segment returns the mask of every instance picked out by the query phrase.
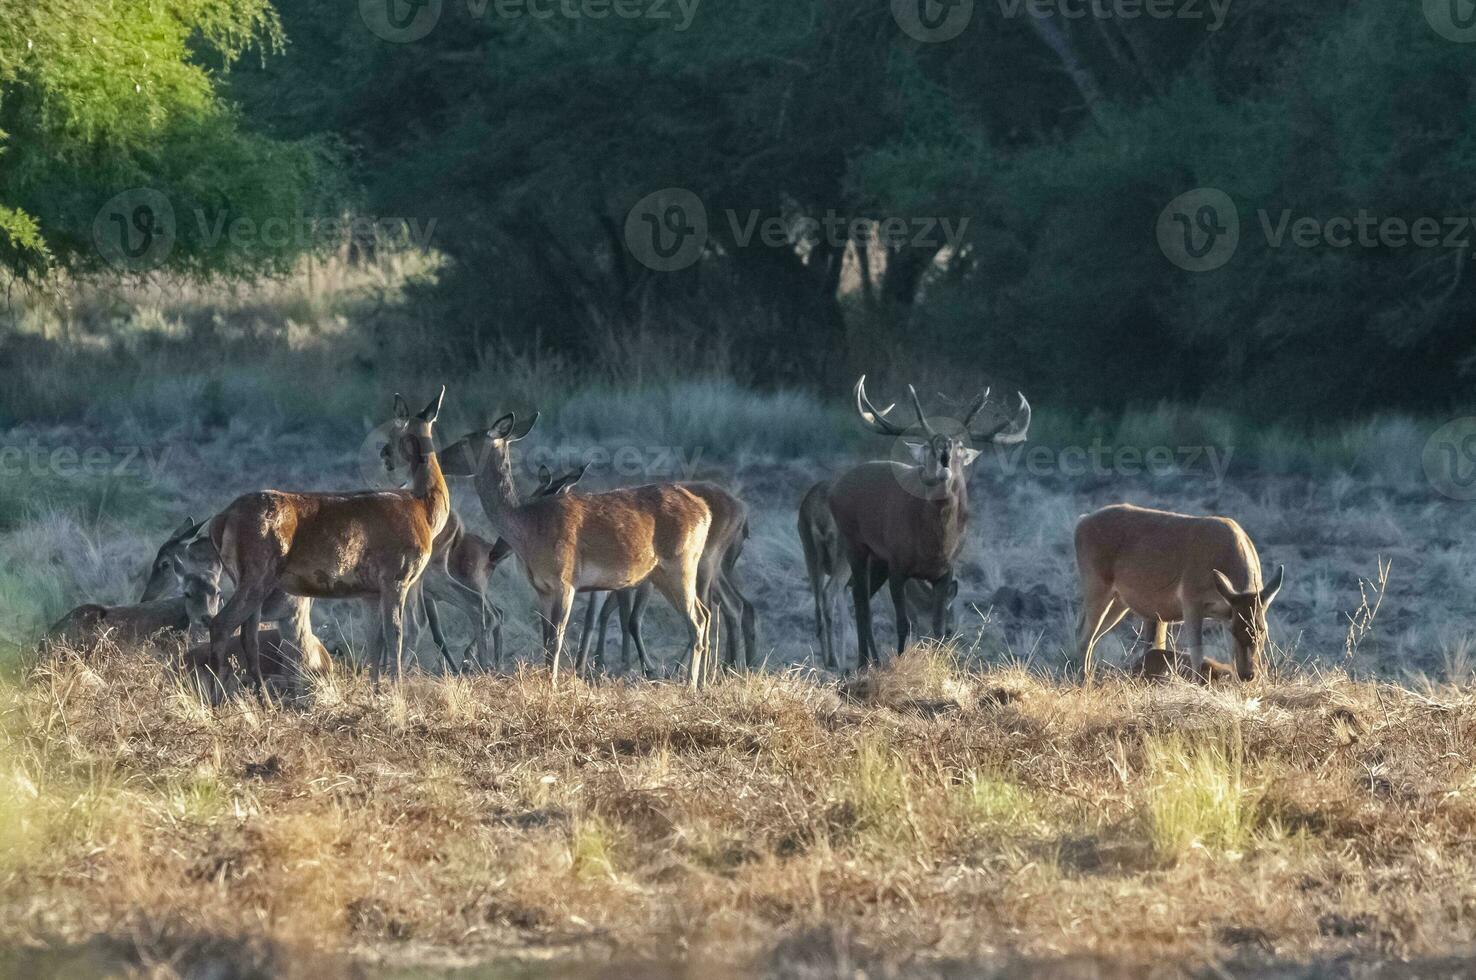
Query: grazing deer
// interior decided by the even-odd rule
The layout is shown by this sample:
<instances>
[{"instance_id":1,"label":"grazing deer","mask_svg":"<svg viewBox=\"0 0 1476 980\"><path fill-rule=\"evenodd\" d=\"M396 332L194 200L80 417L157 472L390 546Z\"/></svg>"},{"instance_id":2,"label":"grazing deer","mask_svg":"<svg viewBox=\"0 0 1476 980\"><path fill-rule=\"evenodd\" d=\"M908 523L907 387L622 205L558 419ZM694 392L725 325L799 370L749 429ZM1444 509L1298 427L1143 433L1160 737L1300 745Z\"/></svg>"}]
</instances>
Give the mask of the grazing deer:
<instances>
[{"instance_id":1,"label":"grazing deer","mask_svg":"<svg viewBox=\"0 0 1476 980\"><path fill-rule=\"evenodd\" d=\"M160 597L175 587L185 590L191 578L219 587L223 569L219 554L211 539L194 537L206 524L187 519L160 547L148 574L141 601L148 602ZM278 588L263 603L261 621L278 623L290 640L290 647L301 652L301 670L306 673L324 674L331 669L331 658L312 630L310 599L289 595Z\"/></svg>"},{"instance_id":2,"label":"grazing deer","mask_svg":"<svg viewBox=\"0 0 1476 980\"><path fill-rule=\"evenodd\" d=\"M247 680L259 688L264 684L256 635L264 601L277 589L308 598L355 598L374 603L378 623L371 656L371 674L377 686L382 663L387 660L397 681L403 664L403 616L407 594L430 561L434 539L444 527L450 512L450 498L434 448L431 432L445 396L445 388L399 435L401 452L411 461L411 489L349 493L295 493L270 490L242 495L210 522L210 537L237 589L210 625L216 671L223 676L232 633L241 628Z\"/></svg>"},{"instance_id":3,"label":"grazing deer","mask_svg":"<svg viewBox=\"0 0 1476 980\"><path fill-rule=\"evenodd\" d=\"M749 535L747 506L728 490L709 482L685 482L678 484L706 502L713 516L703 553L700 579L707 583L707 590L699 592L699 599L712 615L710 643L720 640L720 624L725 617L733 626L728 663L736 669L748 668L756 662L756 609L737 585L736 565ZM608 619L618 603L621 615L623 665L629 664L629 642L634 640L643 673L649 678L655 671L647 654L641 633L644 611L653 590L649 582L631 591L608 594L599 613L598 643L595 653L597 663L604 664L603 646ZM585 669L592 635L591 626L594 616L594 601L591 597L578 653L577 667L581 672Z\"/></svg>"},{"instance_id":4,"label":"grazing deer","mask_svg":"<svg viewBox=\"0 0 1476 980\"><path fill-rule=\"evenodd\" d=\"M163 633L172 639L185 639L194 628L206 626L218 611L220 594L218 584L203 576L191 575L182 582L183 592L180 596L130 605L110 606L87 604L77 606L44 632L41 643L43 649L61 645L88 653L104 636L121 645L141 645L152 641Z\"/></svg>"},{"instance_id":5,"label":"grazing deer","mask_svg":"<svg viewBox=\"0 0 1476 980\"><path fill-rule=\"evenodd\" d=\"M862 463L835 479L828 499L850 568L858 638L858 670L880 661L872 630L870 598L884 581L890 586L896 616L898 653L905 649L910 628L904 585L911 578L933 583L933 632L940 637L944 634L947 605L955 589L953 574L968 519L967 469L981 452L965 443L965 436L975 444L1015 444L1026 440L1032 411L1022 394L1018 415L974 431L969 428L988 402L988 388L973 401L958 432L935 432L912 387L908 388L918 421L913 432L923 439L905 443L917 463L910 465L888 460ZM866 396L863 374L855 388L856 407L865 427L878 434L899 438L910 431L886 418L893 406L877 411Z\"/></svg>"},{"instance_id":6,"label":"grazing deer","mask_svg":"<svg viewBox=\"0 0 1476 980\"><path fill-rule=\"evenodd\" d=\"M834 612L842 590L850 583L851 571L843 556L842 544L829 503L832 481L822 480L811 487L802 498L798 518L798 530L815 605L816 629L824 665L829 669L839 671L842 665L835 642ZM909 618L920 617L933 608L933 585L916 579L906 582L905 595L909 610ZM952 636L956 631L956 617L953 601L958 593L955 579L950 582L947 598L943 636Z\"/></svg>"},{"instance_id":7,"label":"grazing deer","mask_svg":"<svg viewBox=\"0 0 1476 980\"><path fill-rule=\"evenodd\" d=\"M586 494L567 494L520 502L512 476L511 445L526 436L538 418L536 414L521 426L510 413L485 430L474 432L441 452L446 473L475 477L475 487L491 526L517 556L538 598L547 664L556 680L567 625L576 592L622 590L650 581L680 615L688 629L688 683L695 688L700 682L709 615L699 599L706 541L713 518L706 502L677 484L657 484Z\"/></svg>"},{"instance_id":8,"label":"grazing deer","mask_svg":"<svg viewBox=\"0 0 1476 980\"><path fill-rule=\"evenodd\" d=\"M1183 642L1194 676L1205 677L1202 628L1205 617L1228 622L1233 641L1235 671L1242 680L1252 680L1267 638L1266 612L1283 583L1285 567L1280 565L1271 582L1263 585L1260 560L1251 539L1235 521L1222 517L1197 517L1121 504L1106 507L1081 518L1075 529L1075 549L1083 596L1078 626L1078 645L1086 677L1090 678L1094 645L1131 611L1153 627L1153 649L1165 648L1168 622L1184 621Z\"/></svg>"}]
</instances>

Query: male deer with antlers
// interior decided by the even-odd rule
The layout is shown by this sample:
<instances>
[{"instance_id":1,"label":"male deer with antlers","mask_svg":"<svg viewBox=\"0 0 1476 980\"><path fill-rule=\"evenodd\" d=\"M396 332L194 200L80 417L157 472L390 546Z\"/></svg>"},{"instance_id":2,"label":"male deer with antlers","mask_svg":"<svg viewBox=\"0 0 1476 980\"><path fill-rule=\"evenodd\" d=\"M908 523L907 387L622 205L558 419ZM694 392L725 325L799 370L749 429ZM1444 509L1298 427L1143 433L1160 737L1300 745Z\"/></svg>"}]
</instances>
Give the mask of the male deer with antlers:
<instances>
[{"instance_id":1,"label":"male deer with antlers","mask_svg":"<svg viewBox=\"0 0 1476 980\"><path fill-rule=\"evenodd\" d=\"M1236 521L1222 517L1197 517L1118 503L1080 518L1075 531L1075 549L1083 596L1078 626L1078 645L1086 678L1091 676L1093 650L1097 642L1131 611L1153 627L1153 649L1165 648L1168 622L1184 622L1184 645L1194 676L1205 679L1202 628L1206 617L1230 624L1236 673L1243 681L1252 679L1267 638L1266 611L1283 584L1285 568L1281 565L1270 582L1263 585L1260 560L1252 541Z\"/></svg>"},{"instance_id":2,"label":"male deer with antlers","mask_svg":"<svg viewBox=\"0 0 1476 980\"><path fill-rule=\"evenodd\" d=\"M377 686L382 661L388 659L395 679L400 677L403 658L403 615L407 594L430 560L434 540L449 519L450 498L433 446L432 429L445 395L445 388L399 435L402 453L411 461L411 489L346 493L295 493L269 490L242 495L210 522L210 537L237 589L211 624L211 643L218 675L224 678L230 637L240 627L247 679L261 689L264 685L256 634L264 602L276 589L311 598L356 598L374 603L378 621L370 663L373 680Z\"/></svg>"},{"instance_id":3,"label":"male deer with antlers","mask_svg":"<svg viewBox=\"0 0 1476 980\"><path fill-rule=\"evenodd\" d=\"M872 630L870 598L884 581L889 585L895 610L898 654L905 650L910 628L904 586L912 578L933 583L933 635L944 636L946 607L953 590L954 568L969 518L966 470L981 452L965 443L965 435L974 443L1015 444L1026 440L1032 411L1022 394L1018 414L976 431L969 428L988 402L989 390L985 388L969 408L958 432L938 432L930 423L912 386L908 389L918 421L912 431L886 419L893 406L877 411L866 396L863 374L855 388L856 407L864 424L873 432L890 437L921 436L905 443L916 461L912 466L894 461L870 461L853 468L835 480L828 498L850 567L858 637L858 670L880 662Z\"/></svg>"},{"instance_id":4,"label":"male deer with antlers","mask_svg":"<svg viewBox=\"0 0 1476 980\"><path fill-rule=\"evenodd\" d=\"M518 557L537 596L543 628L546 661L556 680L569 617L576 592L622 590L650 581L688 626L688 684L695 688L700 682L709 616L698 598L703 554L713 516L706 502L677 484L657 484L586 494L555 495L522 503L512 477L511 446L530 431L538 415L521 424L509 413L484 430L471 434L441 452L447 474L472 476L490 525Z\"/></svg>"}]
</instances>

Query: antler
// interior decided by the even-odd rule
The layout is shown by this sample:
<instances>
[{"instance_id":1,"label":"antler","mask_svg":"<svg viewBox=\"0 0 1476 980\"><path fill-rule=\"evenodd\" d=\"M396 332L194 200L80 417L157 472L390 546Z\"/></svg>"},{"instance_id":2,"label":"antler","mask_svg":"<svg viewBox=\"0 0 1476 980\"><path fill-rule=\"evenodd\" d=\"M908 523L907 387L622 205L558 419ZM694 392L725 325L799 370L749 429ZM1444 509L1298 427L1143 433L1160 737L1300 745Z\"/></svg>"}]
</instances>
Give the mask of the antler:
<instances>
[{"instance_id":1,"label":"antler","mask_svg":"<svg viewBox=\"0 0 1476 980\"><path fill-rule=\"evenodd\" d=\"M1032 410L1023 393L1017 393L1020 400L1020 408L1015 417L1003 420L991 427L981 430L975 430L970 427L972 422L988 401L990 389L986 387L975 400L964 420L964 426L975 443L994 443L1004 445L1017 444L1026 440L1031 419Z\"/></svg>"},{"instance_id":2,"label":"antler","mask_svg":"<svg viewBox=\"0 0 1476 980\"><path fill-rule=\"evenodd\" d=\"M926 434L930 437L935 434L920 404L920 401L913 385L909 384L908 389L910 397L920 424Z\"/></svg>"},{"instance_id":3,"label":"antler","mask_svg":"<svg viewBox=\"0 0 1476 980\"><path fill-rule=\"evenodd\" d=\"M855 387L857 410L866 426L874 432L886 436L900 436L906 431L884 417L896 406L890 404L886 409L878 410L873 406L866 394L864 386L866 377L863 373Z\"/></svg>"}]
</instances>

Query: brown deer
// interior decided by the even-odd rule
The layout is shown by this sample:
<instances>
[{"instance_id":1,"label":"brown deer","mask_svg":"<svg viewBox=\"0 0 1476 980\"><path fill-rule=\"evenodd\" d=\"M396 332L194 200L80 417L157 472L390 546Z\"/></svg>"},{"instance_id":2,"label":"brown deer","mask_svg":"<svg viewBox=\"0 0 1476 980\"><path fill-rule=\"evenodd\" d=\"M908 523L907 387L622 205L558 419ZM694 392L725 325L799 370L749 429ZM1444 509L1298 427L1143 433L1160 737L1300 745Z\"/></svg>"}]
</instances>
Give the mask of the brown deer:
<instances>
[{"instance_id":1,"label":"brown deer","mask_svg":"<svg viewBox=\"0 0 1476 980\"><path fill-rule=\"evenodd\" d=\"M41 642L43 651L65 646L88 654L104 637L120 645L144 645L162 637L175 640L185 639L196 627L206 627L218 610L220 594L218 584L203 576L190 575L182 583L183 595L130 605L110 606L86 604L74 608L44 632Z\"/></svg>"},{"instance_id":2,"label":"brown deer","mask_svg":"<svg viewBox=\"0 0 1476 980\"><path fill-rule=\"evenodd\" d=\"M195 534L206 525L186 518L185 522L161 545L150 568L141 601L149 602L176 588L186 590L191 578L214 586L218 592L223 569L219 554L210 538L195 538ZM321 674L331 670L331 658L312 630L310 599L289 595L278 588L263 603L261 621L278 623L289 640L289 647L300 651L300 668L304 673Z\"/></svg>"},{"instance_id":3,"label":"brown deer","mask_svg":"<svg viewBox=\"0 0 1476 980\"><path fill-rule=\"evenodd\" d=\"M844 558L841 539L829 503L832 480L822 480L811 487L801 499L798 517L798 530L815 606L816 634L820 644L823 666L839 672L841 664L835 641L835 625L833 615L842 590L850 583L850 567ZM907 582L905 592L910 618L923 616L934 607L932 583L914 579ZM947 597L943 637L956 633L956 617L953 602L957 594L957 579L951 581Z\"/></svg>"},{"instance_id":4,"label":"brown deer","mask_svg":"<svg viewBox=\"0 0 1476 980\"><path fill-rule=\"evenodd\" d=\"M889 585L896 614L898 654L905 649L910 629L904 585L911 578L933 583L933 636L944 635L947 603L954 590L953 573L968 521L967 468L981 452L967 444L1015 444L1026 440L1032 411L1022 394L1017 415L973 431L969 428L988 402L988 388L973 401L957 431L934 431L912 386L908 388L918 423L911 431L886 419L893 406L878 412L866 396L863 374L855 388L856 408L868 430L890 437L915 436L905 443L916 463L911 465L889 460L866 462L844 473L832 485L829 502L850 568L858 638L858 670L880 662L872 630L870 598L884 581Z\"/></svg>"},{"instance_id":5,"label":"brown deer","mask_svg":"<svg viewBox=\"0 0 1476 980\"><path fill-rule=\"evenodd\" d=\"M530 431L538 415L521 425L511 413L441 451L447 474L474 476L476 489L490 524L517 556L537 597L543 628L546 661L556 680L572 602L577 592L623 590L650 580L677 612L688 628L688 683L695 688L700 682L709 616L699 597L705 544L713 518L706 502L677 484L657 484L586 494L559 495L521 502L512 475L510 448Z\"/></svg>"},{"instance_id":6,"label":"brown deer","mask_svg":"<svg viewBox=\"0 0 1476 980\"><path fill-rule=\"evenodd\" d=\"M463 673L474 648L481 668L501 670L503 666L502 611L492 600L491 579L496 569L512 552L503 541L490 541L468 529L453 510L441 534L436 537L429 565L412 592L410 606L414 610L417 598L425 613L428 627L450 673ZM454 660L441 625L438 606L442 601L462 611L475 632L474 642L463 652L460 666ZM556 479L544 468L533 496L538 497L568 492L584 475L587 466L565 473ZM493 640L491 661L487 659L486 638L490 626Z\"/></svg>"},{"instance_id":7,"label":"brown deer","mask_svg":"<svg viewBox=\"0 0 1476 980\"><path fill-rule=\"evenodd\" d=\"M1118 503L1082 517L1075 529L1075 549L1083 596L1078 626L1078 646L1086 678L1091 678L1093 647L1131 611L1153 627L1153 649L1166 648L1167 623L1183 621L1183 646L1195 676L1205 678L1202 629L1205 618L1228 622L1233 642L1235 671L1242 680L1252 680L1267 638L1266 612L1283 583L1285 568L1281 565L1270 582L1263 585L1259 555L1249 537L1235 521L1222 517L1197 517Z\"/></svg>"},{"instance_id":8,"label":"brown deer","mask_svg":"<svg viewBox=\"0 0 1476 980\"><path fill-rule=\"evenodd\" d=\"M371 660L371 674L377 686L382 663L387 660L396 681L400 678L403 658L403 616L407 594L430 561L434 539L446 525L451 502L433 444L432 429L445 395L445 388L398 436L403 454L411 461L411 489L349 493L298 493L269 490L243 495L210 521L210 537L237 589L211 624L211 640L217 674L224 676L231 635L240 628L247 680L260 689L264 684L256 635L264 601L277 589L308 598L354 598L373 603L377 617Z\"/></svg>"},{"instance_id":9,"label":"brown deer","mask_svg":"<svg viewBox=\"0 0 1476 980\"><path fill-rule=\"evenodd\" d=\"M710 642L720 641L720 623L725 619L732 624L729 664L735 669L746 669L756 663L757 619L755 607L742 592L737 582L736 565L749 535L747 506L728 490L709 482L684 482L678 484L704 501L712 512L712 523L704 550L699 578L707 583L707 591L699 593L699 599L712 615ZM641 634L644 612L652 591L651 583L644 583L632 592L609 593L600 612L595 656L597 664L604 665L603 644L608 620L617 603L621 612L623 666L629 667L629 642L634 641L643 673L650 678L654 673L654 666L647 653ZM590 645L594 607L592 596L578 652L577 668L585 671Z\"/></svg>"}]
</instances>

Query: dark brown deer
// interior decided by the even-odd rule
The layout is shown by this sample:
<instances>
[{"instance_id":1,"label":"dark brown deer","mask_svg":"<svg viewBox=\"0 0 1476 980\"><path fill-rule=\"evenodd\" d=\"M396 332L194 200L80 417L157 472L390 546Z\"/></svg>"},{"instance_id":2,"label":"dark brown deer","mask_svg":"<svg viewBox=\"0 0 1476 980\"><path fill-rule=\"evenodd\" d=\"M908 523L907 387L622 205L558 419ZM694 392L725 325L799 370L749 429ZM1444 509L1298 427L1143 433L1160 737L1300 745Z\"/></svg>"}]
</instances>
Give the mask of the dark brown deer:
<instances>
[{"instance_id":1,"label":"dark brown deer","mask_svg":"<svg viewBox=\"0 0 1476 980\"><path fill-rule=\"evenodd\" d=\"M947 604L954 590L954 569L968 523L967 468L981 452L970 445L1019 443L1026 440L1032 411L1022 394L1017 415L978 429L969 428L989 401L987 388L973 402L957 430L937 432L924 412L914 389L908 387L918 423L911 430L886 419L892 407L879 411L867 399L864 374L855 387L856 408L868 430L894 438L902 437L916 463L910 465L888 460L866 462L837 477L828 497L850 569L858 637L858 669L880 662L872 629L870 598L884 581L890 586L896 616L898 653L905 649L910 629L905 593L906 581L918 578L933 584L933 636L944 635Z\"/></svg>"},{"instance_id":2,"label":"dark brown deer","mask_svg":"<svg viewBox=\"0 0 1476 980\"><path fill-rule=\"evenodd\" d=\"M210 521L210 537L237 589L210 626L216 671L224 677L231 636L240 628L247 680L259 688L264 686L256 634L265 600L277 589L308 598L353 598L372 603L378 628L372 632L371 675L378 684L382 661L388 661L396 681L400 677L403 658L403 616L407 594L430 561L434 541L449 517L450 499L432 441L432 429L446 392L443 386L440 395L412 420L400 438L402 452L411 462L411 489L346 493L298 493L269 490L243 495Z\"/></svg>"},{"instance_id":3,"label":"dark brown deer","mask_svg":"<svg viewBox=\"0 0 1476 980\"><path fill-rule=\"evenodd\" d=\"M802 498L798 514L798 531L815 606L816 632L824 667L836 671L841 671L841 661L835 638L836 634L834 615L841 593L850 582L851 571L843 553L842 541L828 502L833 481L823 479L811 487ZM910 619L926 616L933 609L933 584L920 580L909 580L905 587ZM956 633L956 615L953 602L957 594L957 579L951 582L947 596L943 637Z\"/></svg>"},{"instance_id":4,"label":"dark brown deer","mask_svg":"<svg viewBox=\"0 0 1476 980\"><path fill-rule=\"evenodd\" d=\"M564 639L575 594L582 591L610 591L634 587L650 580L688 626L688 683L695 688L700 683L709 615L698 597L704 549L713 517L705 501L677 484L658 484L587 494L559 495L521 502L512 475L510 447L528 434L538 415L522 425L509 413L487 429L469 435L441 452L448 474L474 476L476 489L491 526L516 554L536 594L543 623L546 662L556 680Z\"/></svg>"}]
</instances>

